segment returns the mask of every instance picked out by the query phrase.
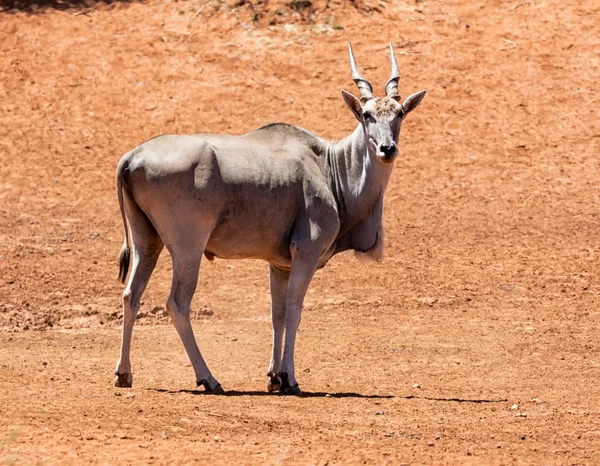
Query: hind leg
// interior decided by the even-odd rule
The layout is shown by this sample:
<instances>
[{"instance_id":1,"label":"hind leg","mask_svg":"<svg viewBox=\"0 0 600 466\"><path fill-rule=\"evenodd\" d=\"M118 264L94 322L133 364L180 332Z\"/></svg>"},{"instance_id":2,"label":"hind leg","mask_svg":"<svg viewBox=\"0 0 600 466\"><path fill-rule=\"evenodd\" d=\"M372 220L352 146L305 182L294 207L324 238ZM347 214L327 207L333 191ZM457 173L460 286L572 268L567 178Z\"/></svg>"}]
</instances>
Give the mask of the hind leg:
<instances>
[{"instance_id":1,"label":"hind leg","mask_svg":"<svg viewBox=\"0 0 600 466\"><path fill-rule=\"evenodd\" d=\"M132 387L132 376L130 354L132 331L140 305L141 297L146 287L157 262L159 255L163 248L163 244L158 235L147 219L139 218L136 222L134 215L130 216L132 236L132 271L126 288L123 294L123 321L120 357L115 370L115 387Z\"/></svg>"},{"instance_id":2,"label":"hind leg","mask_svg":"<svg viewBox=\"0 0 600 466\"><path fill-rule=\"evenodd\" d=\"M173 261L173 278L171 292L167 302L167 308L192 364L196 377L197 386L203 385L206 392L219 394L224 392L220 384L212 375L205 362L197 345L190 320L190 304L196 288L202 255L203 248L193 248L180 251L175 248L170 249Z\"/></svg>"}]
</instances>

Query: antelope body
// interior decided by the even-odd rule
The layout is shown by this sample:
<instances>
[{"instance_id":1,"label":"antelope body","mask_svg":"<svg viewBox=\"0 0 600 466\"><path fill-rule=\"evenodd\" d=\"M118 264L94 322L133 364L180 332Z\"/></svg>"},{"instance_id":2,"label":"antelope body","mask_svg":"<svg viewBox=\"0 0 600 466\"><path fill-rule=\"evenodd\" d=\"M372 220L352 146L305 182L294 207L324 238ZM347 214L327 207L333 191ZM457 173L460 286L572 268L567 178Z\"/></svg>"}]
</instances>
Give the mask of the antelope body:
<instances>
[{"instance_id":1,"label":"antelope body","mask_svg":"<svg viewBox=\"0 0 600 466\"><path fill-rule=\"evenodd\" d=\"M119 277L124 282L131 262L131 273L123 297L124 318L120 359L117 363L115 385L132 386L130 357L131 336L141 297L163 247L167 248L173 260L172 286L166 307L182 340L195 372L197 384L210 393L223 393L221 385L211 374L197 346L190 321L190 303L196 287L202 257L234 259L257 258L269 262L273 335L272 354L267 376L267 390L290 394L300 394L294 371L294 345L304 297L314 273L336 253L351 249L379 261L383 253L383 197L398 150L397 145L402 119L420 103L426 91L410 95L402 105L396 89L400 76L391 45L392 74L386 86L386 97L378 98L373 95L371 84L359 74L349 43L352 78L357 83L364 106L353 94L342 91L343 98L359 122L355 132L338 142L331 143L301 128L285 124L271 124L241 136L209 134L159 136L144 143L123 156L117 168L117 189L125 230L125 241L121 252Z\"/></svg>"}]
</instances>

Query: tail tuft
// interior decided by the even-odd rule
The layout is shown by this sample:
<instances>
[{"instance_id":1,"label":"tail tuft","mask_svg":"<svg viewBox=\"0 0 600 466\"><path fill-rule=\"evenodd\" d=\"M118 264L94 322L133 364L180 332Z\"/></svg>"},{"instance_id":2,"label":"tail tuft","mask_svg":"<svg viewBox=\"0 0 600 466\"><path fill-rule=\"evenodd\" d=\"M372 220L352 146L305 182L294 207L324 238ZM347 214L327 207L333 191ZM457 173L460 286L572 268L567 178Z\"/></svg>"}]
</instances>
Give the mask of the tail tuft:
<instances>
[{"instance_id":1,"label":"tail tuft","mask_svg":"<svg viewBox=\"0 0 600 466\"><path fill-rule=\"evenodd\" d=\"M119 274L118 278L121 283L125 283L129 268L130 264L130 259L131 255L129 246L126 240L124 244L121 249L119 259Z\"/></svg>"},{"instance_id":2,"label":"tail tuft","mask_svg":"<svg viewBox=\"0 0 600 466\"><path fill-rule=\"evenodd\" d=\"M131 254L129 244L129 233L126 216L124 208L124 203L123 192L124 186L123 179L126 175L128 171L128 161L127 156L124 156L119 163L116 174L116 180L119 205L123 223L125 237L123 245L120 252L119 263L119 274L118 278L121 283L125 283L130 264Z\"/></svg>"}]
</instances>

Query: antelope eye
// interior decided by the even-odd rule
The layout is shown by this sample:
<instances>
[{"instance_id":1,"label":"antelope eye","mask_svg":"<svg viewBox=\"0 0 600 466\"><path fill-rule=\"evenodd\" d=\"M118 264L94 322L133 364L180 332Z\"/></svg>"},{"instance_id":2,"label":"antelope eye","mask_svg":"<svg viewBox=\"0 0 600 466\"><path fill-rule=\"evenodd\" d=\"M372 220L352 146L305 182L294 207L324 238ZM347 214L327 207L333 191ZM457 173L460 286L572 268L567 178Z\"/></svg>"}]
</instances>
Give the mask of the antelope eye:
<instances>
[{"instance_id":1,"label":"antelope eye","mask_svg":"<svg viewBox=\"0 0 600 466\"><path fill-rule=\"evenodd\" d=\"M373 117L370 113L366 112L363 113L363 118L366 120L373 121L374 118Z\"/></svg>"}]
</instances>

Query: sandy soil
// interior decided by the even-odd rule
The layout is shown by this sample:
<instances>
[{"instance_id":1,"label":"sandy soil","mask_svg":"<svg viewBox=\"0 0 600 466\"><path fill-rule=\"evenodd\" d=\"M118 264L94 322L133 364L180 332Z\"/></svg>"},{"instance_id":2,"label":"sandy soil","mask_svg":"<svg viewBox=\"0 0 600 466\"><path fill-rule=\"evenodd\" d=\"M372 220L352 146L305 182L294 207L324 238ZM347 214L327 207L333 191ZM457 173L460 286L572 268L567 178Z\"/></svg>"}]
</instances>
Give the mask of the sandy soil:
<instances>
[{"instance_id":1,"label":"sandy soil","mask_svg":"<svg viewBox=\"0 0 600 466\"><path fill-rule=\"evenodd\" d=\"M3 1L0 23L0 460L7 464L81 464L86 463L213 464L600 464L599 241L599 172L598 85L600 58L600 1L446 2L439 1L199 2L190 0L104 3ZM402 73L401 94L428 89L424 103L405 121L398 159L385 203L386 260L379 264L361 264L351 254L337 256L316 276L308 294L297 345L297 373L306 398L267 395L264 378L271 350L267 265L257 261L204 263L193 307L195 331L206 359L228 395L210 398L195 390L193 370L163 308L170 282L170 260L163 255L143 300L133 344L134 389L114 389L112 373L118 356L121 287L116 280L122 229L114 185L114 169L123 152L159 133L218 132L242 133L272 121L287 121L336 139L352 131L356 122L341 100L341 87L354 92L344 48L352 38L359 66L379 91L389 76L387 42L394 41Z\"/></svg>"}]
</instances>

